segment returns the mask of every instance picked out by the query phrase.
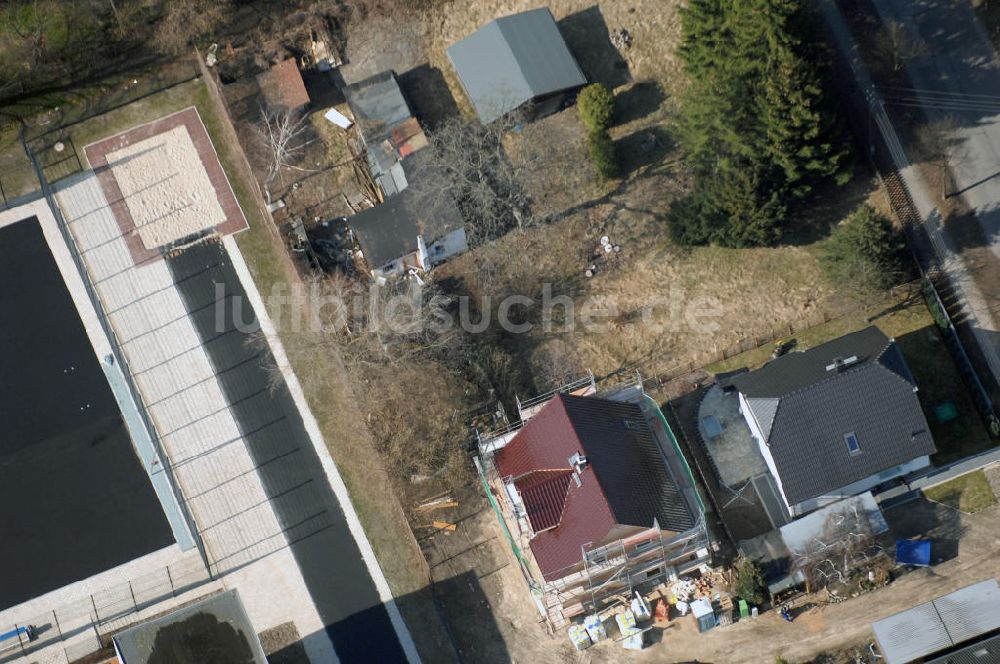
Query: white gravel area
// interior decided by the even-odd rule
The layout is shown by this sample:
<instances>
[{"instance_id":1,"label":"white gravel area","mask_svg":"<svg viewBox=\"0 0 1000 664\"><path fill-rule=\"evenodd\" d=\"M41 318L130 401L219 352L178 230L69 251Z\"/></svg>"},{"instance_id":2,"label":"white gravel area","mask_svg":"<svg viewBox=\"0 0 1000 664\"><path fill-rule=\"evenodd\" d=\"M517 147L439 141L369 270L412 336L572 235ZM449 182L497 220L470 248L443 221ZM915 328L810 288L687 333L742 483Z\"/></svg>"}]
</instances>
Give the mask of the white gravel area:
<instances>
[{"instance_id":1,"label":"white gravel area","mask_svg":"<svg viewBox=\"0 0 1000 664\"><path fill-rule=\"evenodd\" d=\"M225 214L217 199L215 191L186 127L183 125L107 154L107 161L124 197L140 238L147 249L163 246L192 234L215 226L225 221Z\"/></svg>"}]
</instances>

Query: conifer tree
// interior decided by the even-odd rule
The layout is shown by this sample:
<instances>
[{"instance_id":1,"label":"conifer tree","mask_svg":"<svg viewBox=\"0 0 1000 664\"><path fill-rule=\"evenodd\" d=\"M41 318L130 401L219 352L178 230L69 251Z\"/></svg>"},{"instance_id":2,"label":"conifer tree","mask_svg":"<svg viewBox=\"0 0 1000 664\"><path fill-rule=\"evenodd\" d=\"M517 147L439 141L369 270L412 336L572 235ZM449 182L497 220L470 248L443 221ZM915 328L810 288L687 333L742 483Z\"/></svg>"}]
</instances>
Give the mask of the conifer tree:
<instances>
[{"instance_id":1,"label":"conifer tree","mask_svg":"<svg viewBox=\"0 0 1000 664\"><path fill-rule=\"evenodd\" d=\"M807 46L803 4L796 0L691 0L682 14L683 42L679 50L690 84L682 99L677 127L680 140L687 151L687 162L696 179L695 198L678 203L667 218L675 240L688 243L714 242L731 246L772 243L780 239L789 203L807 196L814 185L831 177L841 184L847 180L846 152L833 111L822 87L822 74L815 53Z\"/></svg>"}]
</instances>

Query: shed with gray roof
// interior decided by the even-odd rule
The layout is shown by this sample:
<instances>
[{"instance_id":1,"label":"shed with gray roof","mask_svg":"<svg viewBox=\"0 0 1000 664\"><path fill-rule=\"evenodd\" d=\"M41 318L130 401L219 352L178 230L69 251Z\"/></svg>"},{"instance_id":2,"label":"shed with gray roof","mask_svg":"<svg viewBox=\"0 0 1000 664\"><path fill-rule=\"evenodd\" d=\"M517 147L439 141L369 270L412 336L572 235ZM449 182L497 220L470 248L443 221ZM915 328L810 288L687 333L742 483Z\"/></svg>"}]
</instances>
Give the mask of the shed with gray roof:
<instances>
[{"instance_id":1,"label":"shed with gray roof","mask_svg":"<svg viewBox=\"0 0 1000 664\"><path fill-rule=\"evenodd\" d=\"M585 77L565 42L551 13L547 6L492 20L476 32L448 48L447 54L481 122L487 124L531 101L538 102L537 116L557 110L567 92L574 91L586 83Z\"/></svg>"}]
</instances>

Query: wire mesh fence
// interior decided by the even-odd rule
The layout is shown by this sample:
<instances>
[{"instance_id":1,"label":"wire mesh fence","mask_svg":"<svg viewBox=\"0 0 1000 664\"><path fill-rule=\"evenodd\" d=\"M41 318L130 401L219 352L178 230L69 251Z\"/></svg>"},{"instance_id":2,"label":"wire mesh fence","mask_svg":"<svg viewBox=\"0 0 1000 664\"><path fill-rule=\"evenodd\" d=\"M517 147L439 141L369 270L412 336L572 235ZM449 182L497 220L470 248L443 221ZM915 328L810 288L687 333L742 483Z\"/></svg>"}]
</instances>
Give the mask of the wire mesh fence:
<instances>
[{"instance_id":1,"label":"wire mesh fence","mask_svg":"<svg viewBox=\"0 0 1000 664\"><path fill-rule=\"evenodd\" d=\"M14 625L0 626L0 633L16 632L15 636L0 644L0 664L22 660L31 654L37 662L48 661L47 657L58 660L61 652L71 663L106 646L110 635L139 621L142 611L167 600L199 587L213 580L202 560L196 556L189 556L182 560L126 582L111 586L65 605ZM29 628L28 633L18 628Z\"/></svg>"}]
</instances>

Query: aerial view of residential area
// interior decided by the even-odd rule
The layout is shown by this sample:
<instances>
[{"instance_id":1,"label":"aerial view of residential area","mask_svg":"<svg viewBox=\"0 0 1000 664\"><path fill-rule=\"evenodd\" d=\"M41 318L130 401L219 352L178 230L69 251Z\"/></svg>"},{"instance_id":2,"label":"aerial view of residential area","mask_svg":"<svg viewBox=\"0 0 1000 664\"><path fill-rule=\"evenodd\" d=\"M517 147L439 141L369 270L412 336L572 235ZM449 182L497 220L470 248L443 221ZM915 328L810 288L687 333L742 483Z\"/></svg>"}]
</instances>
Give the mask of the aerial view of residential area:
<instances>
[{"instance_id":1,"label":"aerial view of residential area","mask_svg":"<svg viewBox=\"0 0 1000 664\"><path fill-rule=\"evenodd\" d=\"M672 663L681 664L1000 664L1000 0L0 0L0 664Z\"/></svg>"}]
</instances>

